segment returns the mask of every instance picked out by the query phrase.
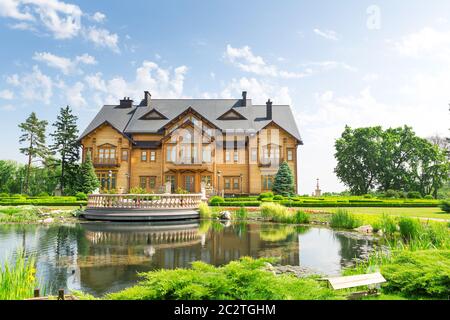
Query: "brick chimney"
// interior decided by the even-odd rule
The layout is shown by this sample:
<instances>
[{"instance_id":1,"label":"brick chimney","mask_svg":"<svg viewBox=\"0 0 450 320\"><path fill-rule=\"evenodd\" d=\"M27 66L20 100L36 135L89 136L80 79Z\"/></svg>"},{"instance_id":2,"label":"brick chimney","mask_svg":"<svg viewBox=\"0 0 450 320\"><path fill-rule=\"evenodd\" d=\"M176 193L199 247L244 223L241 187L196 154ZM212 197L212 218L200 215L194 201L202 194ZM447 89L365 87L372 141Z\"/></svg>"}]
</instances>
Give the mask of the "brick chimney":
<instances>
[{"instance_id":1,"label":"brick chimney","mask_svg":"<svg viewBox=\"0 0 450 320\"><path fill-rule=\"evenodd\" d=\"M129 100L131 99L129 97L125 97L121 100L120 101L120 107L123 108L131 108L133 104L133 100Z\"/></svg>"},{"instance_id":2,"label":"brick chimney","mask_svg":"<svg viewBox=\"0 0 450 320\"><path fill-rule=\"evenodd\" d=\"M246 105L247 95L247 91L242 91L242 101L241 106L245 107Z\"/></svg>"},{"instance_id":3,"label":"brick chimney","mask_svg":"<svg viewBox=\"0 0 450 320\"><path fill-rule=\"evenodd\" d=\"M266 103L266 119L268 120L272 120L272 100L271 102L269 98L268 101Z\"/></svg>"},{"instance_id":4,"label":"brick chimney","mask_svg":"<svg viewBox=\"0 0 450 320\"><path fill-rule=\"evenodd\" d=\"M149 91L144 91L144 103L146 106L150 106L151 99L151 95Z\"/></svg>"}]
</instances>

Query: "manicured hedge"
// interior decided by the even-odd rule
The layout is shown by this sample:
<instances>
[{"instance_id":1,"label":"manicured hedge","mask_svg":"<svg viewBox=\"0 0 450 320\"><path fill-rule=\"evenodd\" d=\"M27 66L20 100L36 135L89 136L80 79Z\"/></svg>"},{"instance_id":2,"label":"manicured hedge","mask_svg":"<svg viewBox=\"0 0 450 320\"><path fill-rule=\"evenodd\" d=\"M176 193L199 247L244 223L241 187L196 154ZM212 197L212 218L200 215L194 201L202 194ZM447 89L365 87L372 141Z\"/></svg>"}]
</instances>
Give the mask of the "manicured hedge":
<instances>
[{"instance_id":1,"label":"manicured hedge","mask_svg":"<svg viewBox=\"0 0 450 320\"><path fill-rule=\"evenodd\" d=\"M288 207L401 207L405 208L424 207L437 207L439 204L429 203L404 203L400 202L394 203L381 203L353 202L349 203L349 202L344 203L340 202L326 202L322 201L312 202L303 202L295 201L283 200L281 201L270 201L272 202L281 204ZM267 203L267 201L226 201L226 202L210 204L212 206L220 206L224 207L228 206L232 207L249 206L258 206L262 203Z\"/></svg>"},{"instance_id":2,"label":"manicured hedge","mask_svg":"<svg viewBox=\"0 0 450 320\"><path fill-rule=\"evenodd\" d=\"M257 201L257 197L234 197L230 198L224 198L224 201L226 202L230 202L247 201Z\"/></svg>"},{"instance_id":3,"label":"manicured hedge","mask_svg":"<svg viewBox=\"0 0 450 320\"><path fill-rule=\"evenodd\" d=\"M210 203L210 206L214 206L221 207L219 206L226 207L232 207L237 206L235 207L245 206L250 207L255 206L259 206L261 202L259 201L247 201L249 202L239 201L235 202L227 201L228 202L214 203Z\"/></svg>"},{"instance_id":4,"label":"manicured hedge","mask_svg":"<svg viewBox=\"0 0 450 320\"><path fill-rule=\"evenodd\" d=\"M25 205L46 206L79 206L80 204L84 206L87 205L87 201L44 201L37 200L33 201L0 201L0 206L14 206Z\"/></svg>"},{"instance_id":5,"label":"manicured hedge","mask_svg":"<svg viewBox=\"0 0 450 320\"><path fill-rule=\"evenodd\" d=\"M73 206L86 205L88 201L84 200L79 200L74 196L47 196L41 197L33 196L35 197L17 196L12 196L10 197L4 197L0 198L0 206L7 206L30 205L34 205L57 206Z\"/></svg>"}]
</instances>

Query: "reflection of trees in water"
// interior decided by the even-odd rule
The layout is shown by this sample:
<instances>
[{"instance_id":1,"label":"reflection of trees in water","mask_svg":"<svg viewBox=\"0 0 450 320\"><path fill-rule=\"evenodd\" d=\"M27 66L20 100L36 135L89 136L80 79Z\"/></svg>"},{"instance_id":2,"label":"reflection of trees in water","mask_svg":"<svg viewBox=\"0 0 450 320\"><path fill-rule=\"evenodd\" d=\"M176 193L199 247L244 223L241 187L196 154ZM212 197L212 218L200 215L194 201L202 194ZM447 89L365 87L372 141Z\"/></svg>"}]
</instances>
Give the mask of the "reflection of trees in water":
<instances>
[{"instance_id":1,"label":"reflection of trees in water","mask_svg":"<svg viewBox=\"0 0 450 320\"><path fill-rule=\"evenodd\" d=\"M38 271L41 270L42 277L45 282L45 290L49 293L56 293L59 288L67 286L69 278L78 276L77 271L77 257L79 253L79 249L85 250L86 246L86 241L84 235L84 230L79 224L74 225L57 225L46 227L42 227L44 232L41 232L38 240L36 253L38 264ZM74 277L72 280L77 281Z\"/></svg>"},{"instance_id":2,"label":"reflection of trees in water","mask_svg":"<svg viewBox=\"0 0 450 320\"><path fill-rule=\"evenodd\" d=\"M339 241L340 247L339 253L340 257L340 265L345 266L352 264L355 258L359 258L367 255L368 252L372 250L373 246L373 241L366 239L357 239L345 234L335 232L334 237Z\"/></svg>"}]
</instances>

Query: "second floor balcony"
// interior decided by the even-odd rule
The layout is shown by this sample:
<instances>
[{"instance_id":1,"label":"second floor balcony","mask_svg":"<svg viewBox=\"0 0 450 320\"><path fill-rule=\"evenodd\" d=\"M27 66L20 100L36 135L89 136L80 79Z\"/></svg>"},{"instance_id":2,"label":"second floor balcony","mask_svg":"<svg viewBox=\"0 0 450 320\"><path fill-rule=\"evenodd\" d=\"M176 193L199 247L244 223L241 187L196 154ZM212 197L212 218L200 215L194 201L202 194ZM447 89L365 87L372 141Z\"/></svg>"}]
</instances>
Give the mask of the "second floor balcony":
<instances>
[{"instance_id":1,"label":"second floor balcony","mask_svg":"<svg viewBox=\"0 0 450 320\"><path fill-rule=\"evenodd\" d=\"M94 168L95 167L119 167L120 165L118 158L109 158L95 157L93 161Z\"/></svg>"}]
</instances>

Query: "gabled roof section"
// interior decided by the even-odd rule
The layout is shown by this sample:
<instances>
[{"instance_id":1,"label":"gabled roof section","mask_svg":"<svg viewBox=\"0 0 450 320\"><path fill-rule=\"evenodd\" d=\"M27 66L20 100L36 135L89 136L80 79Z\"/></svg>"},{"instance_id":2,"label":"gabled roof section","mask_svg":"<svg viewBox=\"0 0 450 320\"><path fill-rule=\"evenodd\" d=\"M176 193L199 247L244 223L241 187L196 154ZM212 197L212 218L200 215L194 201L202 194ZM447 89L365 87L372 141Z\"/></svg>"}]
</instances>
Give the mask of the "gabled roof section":
<instances>
[{"instance_id":1,"label":"gabled roof section","mask_svg":"<svg viewBox=\"0 0 450 320\"><path fill-rule=\"evenodd\" d=\"M227 111L219 117L218 116L217 120L247 120L247 118L245 117L240 113L234 109L231 109Z\"/></svg>"},{"instance_id":2,"label":"gabled roof section","mask_svg":"<svg viewBox=\"0 0 450 320\"><path fill-rule=\"evenodd\" d=\"M168 118L156 109L152 109L141 117L140 116L139 120L167 120Z\"/></svg>"},{"instance_id":3,"label":"gabled roof section","mask_svg":"<svg viewBox=\"0 0 450 320\"><path fill-rule=\"evenodd\" d=\"M107 123L122 134L125 135L125 129L127 125L132 117L137 107L127 108L120 108L120 106L114 105L104 105L100 110L94 118L79 137L79 141L80 140L97 128L106 123Z\"/></svg>"}]
</instances>

